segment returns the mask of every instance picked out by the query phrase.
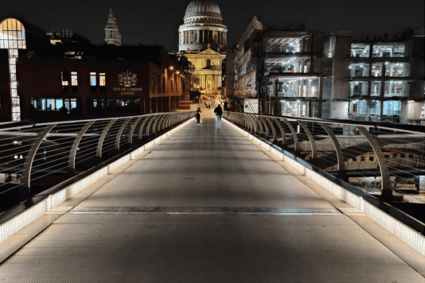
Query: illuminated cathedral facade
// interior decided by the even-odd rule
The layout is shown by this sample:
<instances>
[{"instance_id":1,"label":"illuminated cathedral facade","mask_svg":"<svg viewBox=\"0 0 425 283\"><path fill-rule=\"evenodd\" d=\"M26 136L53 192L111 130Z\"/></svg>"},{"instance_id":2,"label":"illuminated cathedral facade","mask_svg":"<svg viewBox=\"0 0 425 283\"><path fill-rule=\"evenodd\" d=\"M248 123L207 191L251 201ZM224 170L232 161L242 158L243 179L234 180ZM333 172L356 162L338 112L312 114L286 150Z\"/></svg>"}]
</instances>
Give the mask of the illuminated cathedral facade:
<instances>
[{"instance_id":1,"label":"illuminated cathedral facade","mask_svg":"<svg viewBox=\"0 0 425 283\"><path fill-rule=\"evenodd\" d=\"M192 85L193 89L200 92L206 97L212 99L224 96L222 67L226 56L227 42L227 27L222 24L222 18L219 6L215 2L194 0L188 6L184 18L184 24L179 27L179 53L184 54L192 64L193 68L192 73Z\"/></svg>"}]
</instances>

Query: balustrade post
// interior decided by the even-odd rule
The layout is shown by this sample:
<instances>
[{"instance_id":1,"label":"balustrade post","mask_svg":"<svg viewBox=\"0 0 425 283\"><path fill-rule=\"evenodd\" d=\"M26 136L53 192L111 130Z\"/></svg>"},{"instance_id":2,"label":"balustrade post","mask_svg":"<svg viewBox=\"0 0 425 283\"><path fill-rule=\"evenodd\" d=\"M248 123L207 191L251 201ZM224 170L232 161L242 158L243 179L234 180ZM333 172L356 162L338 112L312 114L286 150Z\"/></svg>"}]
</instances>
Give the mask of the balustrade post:
<instances>
[{"instance_id":1,"label":"balustrade post","mask_svg":"<svg viewBox=\"0 0 425 283\"><path fill-rule=\"evenodd\" d=\"M307 126L303 121L299 120L296 121L299 123L306 133L309 139L312 152L312 164L316 164L317 158L317 150L316 143L313 136Z\"/></svg>"},{"instance_id":2,"label":"balustrade post","mask_svg":"<svg viewBox=\"0 0 425 283\"><path fill-rule=\"evenodd\" d=\"M298 139L297 134L290 122L286 119L283 118L284 123L287 125L290 130L294 140L294 153L297 157L299 154L299 143Z\"/></svg>"},{"instance_id":3,"label":"balustrade post","mask_svg":"<svg viewBox=\"0 0 425 283\"><path fill-rule=\"evenodd\" d=\"M357 126L357 128L363 135L368 141L374 151L380 167L381 177L381 191L382 191L381 195L383 200L391 202L393 193L391 185L389 170L381 149L377 141L365 128L361 126Z\"/></svg>"},{"instance_id":4,"label":"balustrade post","mask_svg":"<svg viewBox=\"0 0 425 283\"><path fill-rule=\"evenodd\" d=\"M338 165L338 178L339 178L345 181L348 181L346 177L345 166L343 154L341 146L338 140L335 135L332 131L328 126L327 124L323 123L319 123L322 127L327 133L331 139L333 143L336 152Z\"/></svg>"},{"instance_id":5,"label":"balustrade post","mask_svg":"<svg viewBox=\"0 0 425 283\"><path fill-rule=\"evenodd\" d=\"M140 117L136 119L136 120L133 124L130 131L128 139L128 144L133 144L133 138L134 132L138 124L143 117Z\"/></svg>"},{"instance_id":6,"label":"balustrade post","mask_svg":"<svg viewBox=\"0 0 425 283\"><path fill-rule=\"evenodd\" d=\"M96 151L96 156L100 161L102 157L102 150L104 141L106 136L108 132L112 126L117 120L118 119L112 119L107 125L102 132L102 133L99 139Z\"/></svg>"},{"instance_id":7,"label":"balustrade post","mask_svg":"<svg viewBox=\"0 0 425 283\"><path fill-rule=\"evenodd\" d=\"M116 136L115 145L115 149L118 150L120 149L120 143L121 137L125 128L127 125L132 119L133 118L129 118L125 120L121 126Z\"/></svg>"},{"instance_id":8,"label":"balustrade post","mask_svg":"<svg viewBox=\"0 0 425 283\"><path fill-rule=\"evenodd\" d=\"M25 161L22 173L22 181L23 183L21 188L20 189L21 196L25 198L26 199L30 197L30 188L31 186L30 181L32 166L34 159L39 148L41 144L45 138L49 133L57 124L53 124L45 127L37 136L30 148L25 159Z\"/></svg>"},{"instance_id":9,"label":"balustrade post","mask_svg":"<svg viewBox=\"0 0 425 283\"><path fill-rule=\"evenodd\" d=\"M79 145L84 135L87 131L95 122L96 121L88 121L79 132L74 140L73 144L71 148L68 160L68 175L71 176L76 173L75 172L75 165L76 155L78 148Z\"/></svg>"}]
</instances>

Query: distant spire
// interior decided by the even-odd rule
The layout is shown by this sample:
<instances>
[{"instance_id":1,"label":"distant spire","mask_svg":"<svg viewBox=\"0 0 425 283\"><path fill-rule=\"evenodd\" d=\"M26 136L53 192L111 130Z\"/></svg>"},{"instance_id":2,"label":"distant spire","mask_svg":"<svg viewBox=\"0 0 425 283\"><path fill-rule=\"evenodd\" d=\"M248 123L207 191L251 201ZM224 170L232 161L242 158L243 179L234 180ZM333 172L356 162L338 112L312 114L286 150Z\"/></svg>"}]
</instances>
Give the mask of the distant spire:
<instances>
[{"instance_id":1,"label":"distant spire","mask_svg":"<svg viewBox=\"0 0 425 283\"><path fill-rule=\"evenodd\" d=\"M110 8L110 12L109 17L107 23L105 27L105 43L114 45L119 46L121 45L121 35L118 28L116 20L113 16L112 11Z\"/></svg>"}]
</instances>

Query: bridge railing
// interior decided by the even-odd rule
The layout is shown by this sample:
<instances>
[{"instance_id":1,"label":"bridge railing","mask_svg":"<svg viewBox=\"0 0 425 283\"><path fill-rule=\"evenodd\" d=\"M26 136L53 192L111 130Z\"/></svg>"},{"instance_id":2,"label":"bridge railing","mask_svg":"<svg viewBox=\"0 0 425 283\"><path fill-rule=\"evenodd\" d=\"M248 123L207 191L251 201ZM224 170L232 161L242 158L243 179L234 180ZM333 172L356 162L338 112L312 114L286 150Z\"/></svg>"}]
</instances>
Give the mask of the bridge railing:
<instances>
[{"instance_id":1,"label":"bridge railing","mask_svg":"<svg viewBox=\"0 0 425 283\"><path fill-rule=\"evenodd\" d=\"M41 192L68 179L118 157L126 152L142 145L161 133L194 116L194 112L181 112L159 113L136 116L41 123L20 122L16 123L0 123L0 213L14 204L24 201Z\"/></svg>"},{"instance_id":2,"label":"bridge railing","mask_svg":"<svg viewBox=\"0 0 425 283\"><path fill-rule=\"evenodd\" d=\"M261 137L265 140L280 147L300 160L304 161L359 188L365 192L379 197L386 201L400 200L403 196L411 202L418 200L419 195L425 193L424 183L425 167L425 127L421 126L339 120L285 116L277 116L232 112L225 112L224 117L253 134Z\"/></svg>"}]
</instances>

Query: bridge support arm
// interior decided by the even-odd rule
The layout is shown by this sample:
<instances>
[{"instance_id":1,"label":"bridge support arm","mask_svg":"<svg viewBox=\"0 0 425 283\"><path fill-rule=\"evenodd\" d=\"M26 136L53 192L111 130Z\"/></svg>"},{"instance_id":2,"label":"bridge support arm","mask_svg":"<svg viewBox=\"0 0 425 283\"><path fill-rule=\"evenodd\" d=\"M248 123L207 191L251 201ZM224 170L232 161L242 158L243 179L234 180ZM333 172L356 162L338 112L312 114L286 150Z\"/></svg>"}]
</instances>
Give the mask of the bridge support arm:
<instances>
[{"instance_id":1,"label":"bridge support arm","mask_svg":"<svg viewBox=\"0 0 425 283\"><path fill-rule=\"evenodd\" d=\"M45 127L37 136L28 153L27 154L24 165L22 175L23 187L25 191L26 196L29 197L30 189L30 180L32 165L36 154L41 144L44 139L49 133L57 124L53 124Z\"/></svg>"},{"instance_id":2,"label":"bridge support arm","mask_svg":"<svg viewBox=\"0 0 425 283\"><path fill-rule=\"evenodd\" d=\"M87 131L95 122L96 121L89 121L91 122L87 122L79 132L77 136L74 141L70 151L68 162L68 174L71 175L75 173L75 163L77 150L80 143L84 135Z\"/></svg>"},{"instance_id":3,"label":"bridge support arm","mask_svg":"<svg viewBox=\"0 0 425 283\"><path fill-rule=\"evenodd\" d=\"M117 120L118 119L114 119L110 121L104 129L99 139L96 151L96 157L100 159L102 158L102 150L104 141L106 136L108 132L112 126Z\"/></svg>"},{"instance_id":4,"label":"bridge support arm","mask_svg":"<svg viewBox=\"0 0 425 283\"><path fill-rule=\"evenodd\" d=\"M392 199L392 190L389 171L388 167L385 160L381 149L378 143L374 137L365 128L361 126L357 126L357 128L363 135L368 141L374 151L380 167L381 177L381 182L382 198L387 201L391 201Z\"/></svg>"}]
</instances>

